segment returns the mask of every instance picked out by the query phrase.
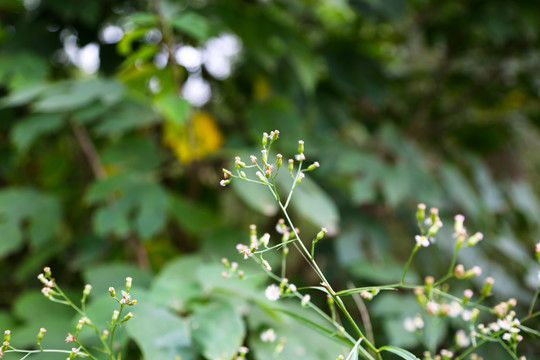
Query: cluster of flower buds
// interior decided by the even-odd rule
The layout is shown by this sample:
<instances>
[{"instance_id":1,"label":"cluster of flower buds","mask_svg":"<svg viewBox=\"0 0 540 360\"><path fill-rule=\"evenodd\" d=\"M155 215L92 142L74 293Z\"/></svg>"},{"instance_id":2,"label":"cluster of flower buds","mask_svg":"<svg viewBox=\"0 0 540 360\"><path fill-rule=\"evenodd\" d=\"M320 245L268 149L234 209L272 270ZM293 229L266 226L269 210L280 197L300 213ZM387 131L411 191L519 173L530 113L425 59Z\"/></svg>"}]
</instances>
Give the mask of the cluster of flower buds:
<instances>
[{"instance_id":1,"label":"cluster of flower buds","mask_svg":"<svg viewBox=\"0 0 540 360\"><path fill-rule=\"evenodd\" d=\"M7 351L10 345L11 335L11 331L9 330L5 330L4 335L2 346L0 346L0 358L1 358L5 355L6 349Z\"/></svg>"},{"instance_id":2,"label":"cluster of flower buds","mask_svg":"<svg viewBox=\"0 0 540 360\"><path fill-rule=\"evenodd\" d=\"M477 327L480 332L473 334L479 337L490 336L496 333L500 333L504 331L501 336L503 340L515 344L521 342L523 339L522 335L519 334L521 330L520 330L519 326L521 325L519 319L515 318L516 313L512 310L503 316L499 316L499 318L496 322L492 322L486 325L480 323ZM496 306L500 306L501 304Z\"/></svg>"},{"instance_id":3,"label":"cluster of flower buds","mask_svg":"<svg viewBox=\"0 0 540 360\"><path fill-rule=\"evenodd\" d=\"M239 277L237 278L243 279L244 277L244 271L242 270L238 270L238 262L232 262L231 264L227 258L222 258L222 263L226 270L225 269L222 273L222 277L225 278L230 278L235 274Z\"/></svg>"},{"instance_id":4,"label":"cluster of flower buds","mask_svg":"<svg viewBox=\"0 0 540 360\"><path fill-rule=\"evenodd\" d=\"M461 264L459 264L455 266L454 270L454 274L457 279L468 279L476 276L480 276L482 274L482 270L480 266L474 266L470 269L469 270L465 270L464 266Z\"/></svg>"},{"instance_id":5,"label":"cluster of flower buds","mask_svg":"<svg viewBox=\"0 0 540 360\"><path fill-rule=\"evenodd\" d=\"M360 293L360 296L364 299L369 301L373 299L380 291L378 288L374 288L370 290L371 291L365 290Z\"/></svg>"},{"instance_id":6,"label":"cluster of flower buds","mask_svg":"<svg viewBox=\"0 0 540 360\"><path fill-rule=\"evenodd\" d=\"M127 276L126 281L126 286L125 284L126 290L121 290L122 298L117 300L116 296L117 294L115 288L111 286L108 290L111 297L112 297L116 300L123 306L125 305L132 306L137 304L137 300L133 299L131 299L131 296L129 292L131 290L132 284L132 278Z\"/></svg>"},{"instance_id":7,"label":"cluster of flower buds","mask_svg":"<svg viewBox=\"0 0 540 360\"><path fill-rule=\"evenodd\" d=\"M41 291L43 295L50 299L57 293L53 290L55 286L54 280L52 277L51 269L49 267L45 267L44 269L44 273L39 273L38 278L44 286Z\"/></svg>"},{"instance_id":8,"label":"cluster of flower buds","mask_svg":"<svg viewBox=\"0 0 540 360\"><path fill-rule=\"evenodd\" d=\"M483 239L483 233L477 232L469 237L466 230L463 224L464 224L465 216L459 214L454 217L455 222L454 223L454 233L453 235L459 245L466 244L466 246L474 246Z\"/></svg>"}]
</instances>

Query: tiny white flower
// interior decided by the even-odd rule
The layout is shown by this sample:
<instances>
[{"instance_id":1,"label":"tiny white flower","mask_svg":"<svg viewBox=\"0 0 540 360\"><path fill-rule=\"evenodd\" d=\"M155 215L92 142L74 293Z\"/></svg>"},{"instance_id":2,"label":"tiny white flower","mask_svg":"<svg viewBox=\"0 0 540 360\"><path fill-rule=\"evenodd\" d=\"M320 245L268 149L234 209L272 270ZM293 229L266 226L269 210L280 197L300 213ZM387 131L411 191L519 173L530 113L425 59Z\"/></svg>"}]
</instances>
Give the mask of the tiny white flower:
<instances>
[{"instance_id":1,"label":"tiny white flower","mask_svg":"<svg viewBox=\"0 0 540 360\"><path fill-rule=\"evenodd\" d=\"M404 321L403 325L406 331L409 332L414 332L416 331L416 327L413 318L409 317L408 317L404 319Z\"/></svg>"},{"instance_id":2,"label":"tiny white flower","mask_svg":"<svg viewBox=\"0 0 540 360\"><path fill-rule=\"evenodd\" d=\"M277 338L275 333L274 329L270 328L261 333L260 337L261 341L266 342L264 343L268 342L272 343L275 342L276 338Z\"/></svg>"},{"instance_id":3,"label":"tiny white flower","mask_svg":"<svg viewBox=\"0 0 540 360\"><path fill-rule=\"evenodd\" d=\"M415 236L416 243L418 247L422 246L425 247L429 246L430 243L427 237L418 235Z\"/></svg>"},{"instance_id":4,"label":"tiny white flower","mask_svg":"<svg viewBox=\"0 0 540 360\"><path fill-rule=\"evenodd\" d=\"M470 340L465 331L461 329L456 332L456 343L459 347L464 348L468 347L470 344Z\"/></svg>"},{"instance_id":5,"label":"tiny white flower","mask_svg":"<svg viewBox=\"0 0 540 360\"><path fill-rule=\"evenodd\" d=\"M281 291L278 285L272 284L267 287L265 291L265 295L269 300L274 301L278 300L281 296Z\"/></svg>"},{"instance_id":6,"label":"tiny white flower","mask_svg":"<svg viewBox=\"0 0 540 360\"><path fill-rule=\"evenodd\" d=\"M502 340L508 341L510 340L512 335L511 334L507 332L508 333L504 333L502 337L504 339Z\"/></svg>"},{"instance_id":7,"label":"tiny white flower","mask_svg":"<svg viewBox=\"0 0 540 360\"><path fill-rule=\"evenodd\" d=\"M418 313L413 319L415 327L418 329L420 329L424 328L424 322L422 318Z\"/></svg>"},{"instance_id":8,"label":"tiny white flower","mask_svg":"<svg viewBox=\"0 0 540 360\"><path fill-rule=\"evenodd\" d=\"M455 318L461 314L463 310L462 306L456 301L453 301L450 305L448 314L450 317Z\"/></svg>"}]
</instances>

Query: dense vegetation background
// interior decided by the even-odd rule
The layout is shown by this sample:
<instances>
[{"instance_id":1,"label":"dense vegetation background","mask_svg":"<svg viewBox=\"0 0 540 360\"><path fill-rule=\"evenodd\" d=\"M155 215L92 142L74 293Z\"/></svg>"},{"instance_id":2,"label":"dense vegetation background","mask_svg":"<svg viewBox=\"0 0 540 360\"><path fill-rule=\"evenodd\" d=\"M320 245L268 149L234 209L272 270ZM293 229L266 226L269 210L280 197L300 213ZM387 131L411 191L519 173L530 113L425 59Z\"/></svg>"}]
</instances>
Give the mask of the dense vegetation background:
<instances>
[{"instance_id":1,"label":"dense vegetation background","mask_svg":"<svg viewBox=\"0 0 540 360\"><path fill-rule=\"evenodd\" d=\"M270 356L256 332L271 325L291 332L283 358L336 358L335 348L288 324L290 319L264 313L263 277L247 284L221 280L221 257L241 261L233 247L248 237L248 225L255 222L262 231L272 231L280 215L261 189L242 186L220 187L221 170L235 156L257 152L262 132L279 129L282 137L276 146L286 157L294 154L298 138L305 141L307 158L322 163L295 196L294 214L304 234L314 234L325 225L331 236L319 245L320 263L337 288L396 282L414 242L416 203L439 207L446 224L435 246L420 254L411 271L411 280L444 273L452 251L451 226L453 214L464 213L468 229L485 233L485 241L458 259L468 268L479 264L484 271L475 286L481 287L486 275L495 277L494 299L518 298L518 311L524 313L539 282L533 248L540 238L539 175L540 163L540 11L534 1L387 0L249 1L128 1L2 0L0 6L0 327L12 329L14 342L30 347L40 326L49 328L45 344L64 347L65 333L77 322L72 313L42 298L36 276L46 264L52 267L56 279L77 293L87 281L94 285L92 305L98 317L107 310L106 289L131 275L141 296L134 322L122 338L129 358L172 359L171 355L214 358L229 344L238 345L248 335L254 358ZM424 335L416 336L403 330L403 319L420 311L411 294L381 295L368 305L377 342L404 346L417 353L451 345L458 323L432 318ZM292 260L289 277L298 283L312 284L315 280L301 261ZM230 329L220 348L208 341L225 323ZM487 359L504 359L500 349L486 346L480 352ZM539 346L526 339L521 346L524 355L538 354ZM457 292L472 285L454 283Z\"/></svg>"}]
</instances>

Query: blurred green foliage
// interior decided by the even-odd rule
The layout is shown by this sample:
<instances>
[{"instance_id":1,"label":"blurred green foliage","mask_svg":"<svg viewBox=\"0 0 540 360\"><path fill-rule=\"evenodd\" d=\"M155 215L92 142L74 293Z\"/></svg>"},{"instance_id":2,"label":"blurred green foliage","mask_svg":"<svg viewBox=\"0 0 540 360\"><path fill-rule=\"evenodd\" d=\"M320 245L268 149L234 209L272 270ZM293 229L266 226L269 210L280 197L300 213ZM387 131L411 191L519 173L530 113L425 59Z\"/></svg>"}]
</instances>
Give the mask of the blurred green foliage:
<instances>
[{"instance_id":1,"label":"blurred green foliage","mask_svg":"<svg viewBox=\"0 0 540 360\"><path fill-rule=\"evenodd\" d=\"M464 266L481 265L485 274L495 277L494 293L497 298L517 297L523 313L538 283L533 247L540 234L539 180L540 72L540 13L535 2L519 1L393 0L241 1L65 1L0 1L0 276L0 328L12 327L13 339L27 337L29 327L41 328L50 318L29 316L27 309L42 305L35 276L45 264L51 266L59 280L76 288L91 280L106 296L106 286L130 274L140 286L140 306L126 333L137 345L127 349L132 359L140 353L148 359L194 358L231 354L242 343L254 346L253 358L269 359L269 351L256 332L273 325L289 335L282 358L329 359L340 350L294 330L291 320L272 311L261 295L261 283L237 286L221 279L220 257L240 260L233 246L248 237L247 224L254 223L270 232L277 221L277 209L257 189L242 185L225 191L219 187L220 169L239 153L246 159L259 143L261 132L279 128L283 139L277 146L283 154L294 154L297 139L305 140L307 158L321 162L321 168L300 189L292 205L304 233L315 234L322 225L329 228L332 240L319 244L320 263L331 280L346 289L346 278L360 286L396 281L415 240L414 208L419 201L439 208L446 225L435 248L420 254L411 271L411 279L444 273L453 247L450 222L455 213L465 213L468 227L485 232L485 242L459 256ZM383 296L368 304L378 342L405 346L417 352L449 345L447 336L461 324L434 321L424 337L414 337L400 329L403 318L417 311L410 294L393 294L393 301ZM310 284L299 259L289 277ZM180 49L196 49L196 56L176 63ZM86 64L94 49L99 48L99 67ZM533 356L539 350L525 340L522 354ZM198 98L187 94L189 81L198 82ZM207 342L222 327L229 329L219 341ZM58 312L56 325L75 323ZM483 358L501 358L487 346ZM96 308L100 306L99 293L94 291ZM199 98L206 91L210 99Z\"/></svg>"}]
</instances>

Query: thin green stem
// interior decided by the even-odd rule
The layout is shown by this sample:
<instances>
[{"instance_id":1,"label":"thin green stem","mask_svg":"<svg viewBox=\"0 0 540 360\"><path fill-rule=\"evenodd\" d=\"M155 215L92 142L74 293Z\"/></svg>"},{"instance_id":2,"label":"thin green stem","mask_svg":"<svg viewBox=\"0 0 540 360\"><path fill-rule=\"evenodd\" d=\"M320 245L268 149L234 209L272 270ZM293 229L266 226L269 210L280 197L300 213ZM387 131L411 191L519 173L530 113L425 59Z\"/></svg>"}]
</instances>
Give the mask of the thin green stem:
<instances>
[{"instance_id":1,"label":"thin green stem","mask_svg":"<svg viewBox=\"0 0 540 360\"><path fill-rule=\"evenodd\" d=\"M454 250L453 256L448 270L445 276L441 278L441 279L434 283L434 286L437 286L441 284L449 279L453 277L453 273L455 265L457 261L457 257L462 244L462 242L458 241L457 240Z\"/></svg>"},{"instance_id":2,"label":"thin green stem","mask_svg":"<svg viewBox=\"0 0 540 360\"><path fill-rule=\"evenodd\" d=\"M412 262L414 256L417 251L419 250L420 246L416 245L413 249L409 258L404 269L399 286L404 285L405 278L409 268Z\"/></svg>"},{"instance_id":3,"label":"thin green stem","mask_svg":"<svg viewBox=\"0 0 540 360\"><path fill-rule=\"evenodd\" d=\"M534 306L540 293L540 287L538 287L536 291L530 306L529 309L528 313L528 317L531 317L532 312L534 308Z\"/></svg>"}]
</instances>

